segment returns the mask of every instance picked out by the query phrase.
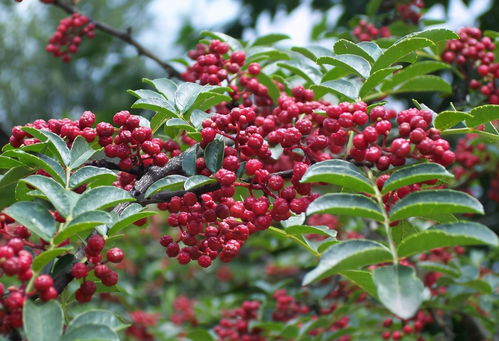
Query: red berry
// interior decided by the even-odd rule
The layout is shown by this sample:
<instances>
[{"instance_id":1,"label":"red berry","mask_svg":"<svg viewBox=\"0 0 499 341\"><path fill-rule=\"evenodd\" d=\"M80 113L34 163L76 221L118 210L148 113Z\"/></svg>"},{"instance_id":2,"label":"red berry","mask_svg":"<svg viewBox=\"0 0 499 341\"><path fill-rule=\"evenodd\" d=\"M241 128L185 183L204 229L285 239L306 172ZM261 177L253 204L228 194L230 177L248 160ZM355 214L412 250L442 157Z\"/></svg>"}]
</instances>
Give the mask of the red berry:
<instances>
[{"instance_id":1,"label":"red berry","mask_svg":"<svg viewBox=\"0 0 499 341\"><path fill-rule=\"evenodd\" d=\"M51 287L53 286L53 278L48 275L41 275L35 279L34 284L35 289L39 291L43 291L47 290Z\"/></svg>"},{"instance_id":2,"label":"red berry","mask_svg":"<svg viewBox=\"0 0 499 341\"><path fill-rule=\"evenodd\" d=\"M124 256L124 255L123 251L119 248L112 248L108 250L106 254L106 258L111 262L114 263L119 263L123 260Z\"/></svg>"}]
</instances>

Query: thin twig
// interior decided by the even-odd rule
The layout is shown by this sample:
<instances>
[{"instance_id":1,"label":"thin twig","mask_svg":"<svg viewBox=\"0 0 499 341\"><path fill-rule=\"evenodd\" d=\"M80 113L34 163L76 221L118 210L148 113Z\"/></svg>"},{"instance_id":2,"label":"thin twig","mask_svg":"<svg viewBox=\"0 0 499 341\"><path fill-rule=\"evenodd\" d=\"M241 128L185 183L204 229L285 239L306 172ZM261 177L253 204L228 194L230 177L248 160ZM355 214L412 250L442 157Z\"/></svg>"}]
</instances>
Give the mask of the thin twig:
<instances>
[{"instance_id":1,"label":"thin twig","mask_svg":"<svg viewBox=\"0 0 499 341\"><path fill-rule=\"evenodd\" d=\"M90 21L95 25L96 29L118 38L127 43L135 47L139 55L142 55L154 61L159 65L167 72L170 77L181 78L179 72L172 67L172 66L165 62L151 51L145 47L132 37L131 27L124 31L120 31L112 27L107 24L89 18ZM77 9L71 5L61 0L55 0L51 4L55 6L60 8L66 12L70 14L79 13Z\"/></svg>"}]
</instances>

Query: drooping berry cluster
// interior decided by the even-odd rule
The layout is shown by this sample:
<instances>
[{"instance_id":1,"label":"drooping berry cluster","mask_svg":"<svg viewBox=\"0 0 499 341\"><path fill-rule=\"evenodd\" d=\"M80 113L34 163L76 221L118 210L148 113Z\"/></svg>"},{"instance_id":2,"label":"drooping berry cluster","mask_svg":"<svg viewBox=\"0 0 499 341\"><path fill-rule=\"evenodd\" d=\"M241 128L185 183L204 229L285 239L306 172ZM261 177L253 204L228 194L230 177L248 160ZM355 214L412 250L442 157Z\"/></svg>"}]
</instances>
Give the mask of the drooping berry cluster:
<instances>
[{"instance_id":1,"label":"drooping berry cluster","mask_svg":"<svg viewBox=\"0 0 499 341\"><path fill-rule=\"evenodd\" d=\"M417 24L421 17L421 10L425 5L423 0L405 0L396 6L396 9L400 18L404 21L408 23Z\"/></svg>"},{"instance_id":2,"label":"drooping berry cluster","mask_svg":"<svg viewBox=\"0 0 499 341\"><path fill-rule=\"evenodd\" d=\"M82 279L81 285L75 293L76 300L81 303L87 302L91 300L97 288L95 282L87 279L88 274L93 271L95 276L106 286L113 286L117 284L118 280L118 273L110 269L105 263L119 263L124 259L124 254L122 250L118 248L111 248L106 251L106 261L103 261L101 253L105 246L105 239L98 234L93 234L87 241L85 249L86 256L88 260L88 264L80 263L74 263L71 270L71 275L77 279Z\"/></svg>"},{"instance_id":3,"label":"drooping berry cluster","mask_svg":"<svg viewBox=\"0 0 499 341\"><path fill-rule=\"evenodd\" d=\"M4 214L0 214L0 279L4 276L18 279L19 283L9 285L8 289L0 282L0 334L7 334L13 329L22 327L22 309L25 301L36 295L43 301L48 301L56 298L58 294L57 290L53 287L53 280L51 276L43 274L33 278L34 274L32 267L33 255L24 247L26 246L32 249L35 255L44 250L46 244L42 241L38 244L33 243L29 239L31 235L28 229L24 226L16 225L10 217ZM6 282L12 282L12 280Z\"/></svg>"},{"instance_id":4,"label":"drooping berry cluster","mask_svg":"<svg viewBox=\"0 0 499 341\"><path fill-rule=\"evenodd\" d=\"M400 340L404 338L404 336L414 337L421 333L425 326L434 322L433 317L428 313L422 310L419 310L414 317L409 320L402 320L398 321L399 319L388 318L383 321L383 327L389 330L383 331L381 335L384 340ZM424 341L424 337L418 335L417 340L420 341Z\"/></svg>"},{"instance_id":5,"label":"drooping berry cluster","mask_svg":"<svg viewBox=\"0 0 499 341\"><path fill-rule=\"evenodd\" d=\"M391 36L390 30L387 26L383 26L379 28L376 27L365 20L360 20L359 24L354 28L352 34L360 41L371 41L380 38L387 38Z\"/></svg>"},{"instance_id":6,"label":"drooping berry cluster","mask_svg":"<svg viewBox=\"0 0 499 341\"><path fill-rule=\"evenodd\" d=\"M60 21L56 31L49 40L49 43L46 47L46 51L54 55L55 57L60 58L65 62L70 62L72 58L70 54L75 54L78 50L84 38L92 39L95 35L95 25L85 16L79 13L73 13L70 17L64 18Z\"/></svg>"},{"instance_id":7,"label":"drooping berry cluster","mask_svg":"<svg viewBox=\"0 0 499 341\"><path fill-rule=\"evenodd\" d=\"M455 63L467 79L471 79L469 85L472 90L479 90L488 100L492 104L499 104L499 90L495 81L499 78L499 63L495 62L495 54L494 56L495 45L489 37L483 37L480 29L471 27L466 27L459 30L458 33L460 38L447 41L446 49L441 56L442 60L448 63Z\"/></svg>"}]
</instances>

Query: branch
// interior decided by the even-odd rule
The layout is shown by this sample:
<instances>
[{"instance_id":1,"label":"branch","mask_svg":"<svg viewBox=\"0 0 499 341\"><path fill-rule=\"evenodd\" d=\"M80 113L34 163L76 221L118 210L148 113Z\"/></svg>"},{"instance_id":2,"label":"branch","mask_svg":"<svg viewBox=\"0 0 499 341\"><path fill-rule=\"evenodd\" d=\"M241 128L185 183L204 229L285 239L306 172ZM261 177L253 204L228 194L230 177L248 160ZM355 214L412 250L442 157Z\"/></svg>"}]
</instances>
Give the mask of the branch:
<instances>
[{"instance_id":1,"label":"branch","mask_svg":"<svg viewBox=\"0 0 499 341\"><path fill-rule=\"evenodd\" d=\"M145 47L132 37L130 28L124 32L116 29L104 23L89 18L90 21L95 25L96 29L118 38L127 43L135 47L139 55L142 55L154 61L158 64L167 72L170 77L180 78L180 73L172 67L172 66L165 62L151 51ZM69 14L79 13L76 8L69 4L60 0L54 0L53 5L60 8Z\"/></svg>"},{"instance_id":2,"label":"branch","mask_svg":"<svg viewBox=\"0 0 499 341\"><path fill-rule=\"evenodd\" d=\"M129 170L125 170L120 167L119 166L119 165L113 162L103 159L99 160L95 160L89 161L86 165L113 170L121 171L129 173L135 175L139 177L143 175L145 171L144 167L138 167L134 166L133 168Z\"/></svg>"}]
</instances>

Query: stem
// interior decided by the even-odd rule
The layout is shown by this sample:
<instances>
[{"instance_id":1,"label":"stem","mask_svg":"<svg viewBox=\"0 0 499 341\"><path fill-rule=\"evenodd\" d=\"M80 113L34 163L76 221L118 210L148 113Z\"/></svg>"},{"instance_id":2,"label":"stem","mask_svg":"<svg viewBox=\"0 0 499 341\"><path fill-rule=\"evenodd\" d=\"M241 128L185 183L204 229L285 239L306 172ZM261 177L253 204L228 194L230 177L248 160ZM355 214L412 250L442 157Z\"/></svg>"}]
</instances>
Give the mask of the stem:
<instances>
[{"instance_id":1,"label":"stem","mask_svg":"<svg viewBox=\"0 0 499 341\"><path fill-rule=\"evenodd\" d=\"M270 226L268 229L281 235L287 238L289 238L295 241L299 244L306 248L312 254L317 257L320 257L320 253L313 249L305 242L297 237L293 235L288 234L284 231L283 230L276 227Z\"/></svg>"},{"instance_id":2,"label":"stem","mask_svg":"<svg viewBox=\"0 0 499 341\"><path fill-rule=\"evenodd\" d=\"M378 205L382 212L384 218L383 223L387 237L388 242L390 250L391 251L394 264L398 264L398 256L394 241L392 237L390 225L390 220L384 206L381 192L379 190L376 184L376 182L372 173L371 170L367 169L368 176L373 186L375 193L375 197Z\"/></svg>"}]
</instances>

